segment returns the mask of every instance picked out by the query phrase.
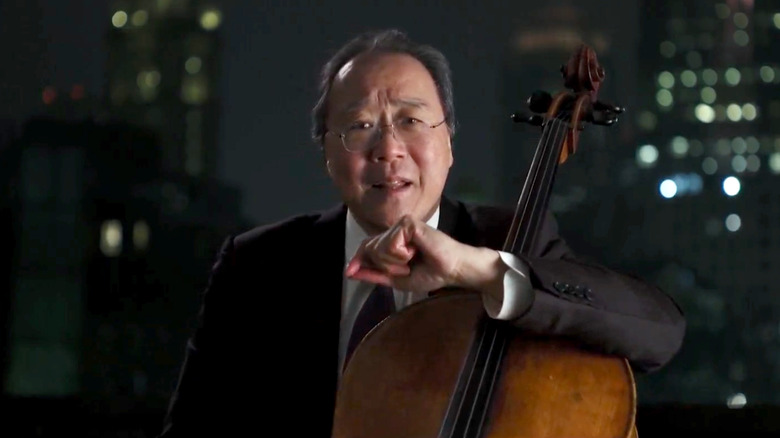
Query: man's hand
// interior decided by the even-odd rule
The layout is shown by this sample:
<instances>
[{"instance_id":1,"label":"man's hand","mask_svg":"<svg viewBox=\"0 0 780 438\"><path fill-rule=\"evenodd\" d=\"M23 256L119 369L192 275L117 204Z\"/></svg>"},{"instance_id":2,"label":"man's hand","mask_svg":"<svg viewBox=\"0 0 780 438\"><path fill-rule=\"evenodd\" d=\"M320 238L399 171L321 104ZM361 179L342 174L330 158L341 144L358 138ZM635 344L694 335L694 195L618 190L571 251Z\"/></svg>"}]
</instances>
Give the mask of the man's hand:
<instances>
[{"instance_id":1,"label":"man's hand","mask_svg":"<svg viewBox=\"0 0 780 438\"><path fill-rule=\"evenodd\" d=\"M501 300L503 275L506 269L496 251L485 248L477 248L458 242L444 233L429 226L424 221L405 216L386 232L363 241L344 271L349 278L387 285L404 291L424 293L446 287L464 288L490 294Z\"/></svg>"}]
</instances>

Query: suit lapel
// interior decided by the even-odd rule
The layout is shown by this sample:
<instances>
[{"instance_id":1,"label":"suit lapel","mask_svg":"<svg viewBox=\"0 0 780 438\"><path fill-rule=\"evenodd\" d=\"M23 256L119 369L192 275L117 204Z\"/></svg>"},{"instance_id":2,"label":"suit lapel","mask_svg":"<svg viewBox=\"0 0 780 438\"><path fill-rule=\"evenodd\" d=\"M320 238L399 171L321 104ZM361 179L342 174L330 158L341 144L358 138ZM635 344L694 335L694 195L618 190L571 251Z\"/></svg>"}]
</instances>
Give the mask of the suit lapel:
<instances>
[{"instance_id":1,"label":"suit lapel","mask_svg":"<svg viewBox=\"0 0 780 438\"><path fill-rule=\"evenodd\" d=\"M440 205L440 216L438 229L453 238L461 242L471 245L478 245L476 228L468 213L463 205L443 196Z\"/></svg>"}]
</instances>

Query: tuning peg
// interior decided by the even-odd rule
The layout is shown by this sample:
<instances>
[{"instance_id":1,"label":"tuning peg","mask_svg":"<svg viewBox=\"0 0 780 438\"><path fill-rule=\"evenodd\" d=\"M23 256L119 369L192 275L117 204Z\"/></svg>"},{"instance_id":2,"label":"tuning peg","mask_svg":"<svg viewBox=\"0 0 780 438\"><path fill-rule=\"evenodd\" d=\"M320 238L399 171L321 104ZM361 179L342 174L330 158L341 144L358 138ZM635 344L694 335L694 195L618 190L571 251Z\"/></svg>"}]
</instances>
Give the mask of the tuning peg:
<instances>
[{"instance_id":1,"label":"tuning peg","mask_svg":"<svg viewBox=\"0 0 780 438\"><path fill-rule=\"evenodd\" d=\"M528 98L527 103L530 110L536 113L546 113L553 99L550 93L546 92L542 90L537 90L532 93L532 95Z\"/></svg>"},{"instance_id":2,"label":"tuning peg","mask_svg":"<svg viewBox=\"0 0 780 438\"><path fill-rule=\"evenodd\" d=\"M618 121L618 117L615 113L608 111L594 111L588 118L591 123L598 125L610 126L611 125Z\"/></svg>"},{"instance_id":3,"label":"tuning peg","mask_svg":"<svg viewBox=\"0 0 780 438\"><path fill-rule=\"evenodd\" d=\"M510 116L512 120L517 123L525 123L536 126L543 126L544 122L544 117L539 115L534 114L522 113L515 113Z\"/></svg>"},{"instance_id":4,"label":"tuning peg","mask_svg":"<svg viewBox=\"0 0 780 438\"><path fill-rule=\"evenodd\" d=\"M618 106L611 104L607 102L599 101L593 102L593 107L594 111L602 111L620 114L626 111L625 107Z\"/></svg>"}]
</instances>

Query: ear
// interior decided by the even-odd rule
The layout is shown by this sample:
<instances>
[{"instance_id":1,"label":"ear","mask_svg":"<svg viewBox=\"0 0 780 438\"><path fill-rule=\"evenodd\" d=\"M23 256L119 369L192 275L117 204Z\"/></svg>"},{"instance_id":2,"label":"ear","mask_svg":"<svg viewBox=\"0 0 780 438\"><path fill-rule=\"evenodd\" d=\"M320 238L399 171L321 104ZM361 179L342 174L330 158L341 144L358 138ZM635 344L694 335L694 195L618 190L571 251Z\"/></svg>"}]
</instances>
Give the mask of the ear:
<instances>
[{"instance_id":1,"label":"ear","mask_svg":"<svg viewBox=\"0 0 780 438\"><path fill-rule=\"evenodd\" d=\"M323 156L324 158L326 169L329 177L332 179L334 175L333 176L333 171L332 169L330 160L329 160Z\"/></svg>"},{"instance_id":2,"label":"ear","mask_svg":"<svg viewBox=\"0 0 780 438\"><path fill-rule=\"evenodd\" d=\"M449 161L450 161L449 165L450 169L454 163L454 155L452 149L452 139L449 135L447 139L448 140L449 154L450 156Z\"/></svg>"}]
</instances>

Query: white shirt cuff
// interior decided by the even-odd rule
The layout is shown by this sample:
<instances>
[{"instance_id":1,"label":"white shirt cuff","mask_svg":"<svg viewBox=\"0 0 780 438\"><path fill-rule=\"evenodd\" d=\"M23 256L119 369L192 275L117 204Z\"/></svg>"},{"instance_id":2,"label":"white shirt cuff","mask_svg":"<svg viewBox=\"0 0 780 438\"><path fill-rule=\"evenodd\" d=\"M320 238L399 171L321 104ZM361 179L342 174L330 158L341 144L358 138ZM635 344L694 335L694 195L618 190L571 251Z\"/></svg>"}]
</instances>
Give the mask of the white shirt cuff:
<instances>
[{"instance_id":1,"label":"white shirt cuff","mask_svg":"<svg viewBox=\"0 0 780 438\"><path fill-rule=\"evenodd\" d=\"M527 311L533 302L534 294L528 275L529 270L526 264L519 258L513 254L506 252L498 251L502 262L509 268L504 275L503 284L503 300L500 302L483 294L483 304L489 316L495 319L504 320L511 320L519 317Z\"/></svg>"}]
</instances>

